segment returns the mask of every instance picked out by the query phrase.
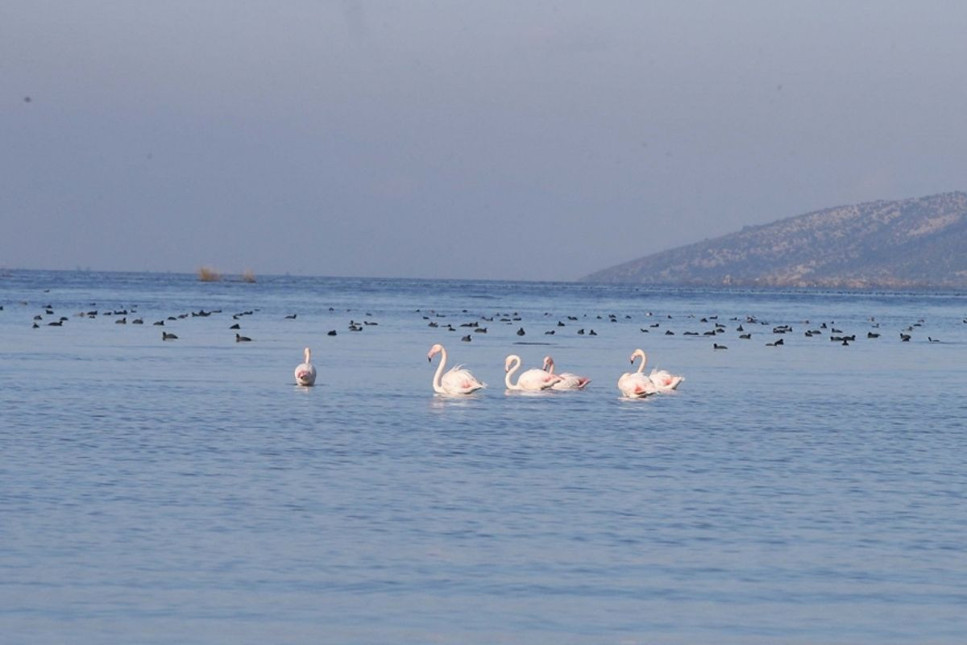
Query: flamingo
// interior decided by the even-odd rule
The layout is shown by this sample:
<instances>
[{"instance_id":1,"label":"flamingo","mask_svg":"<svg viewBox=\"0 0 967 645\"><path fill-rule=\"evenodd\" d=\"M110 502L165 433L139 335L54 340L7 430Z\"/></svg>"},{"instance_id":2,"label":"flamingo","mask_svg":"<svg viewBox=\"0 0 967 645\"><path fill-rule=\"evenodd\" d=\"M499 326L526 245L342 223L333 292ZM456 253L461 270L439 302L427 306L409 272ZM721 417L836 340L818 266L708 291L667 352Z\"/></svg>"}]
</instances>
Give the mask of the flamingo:
<instances>
[{"instance_id":1,"label":"flamingo","mask_svg":"<svg viewBox=\"0 0 967 645\"><path fill-rule=\"evenodd\" d=\"M676 389L680 383L684 380L684 377L677 375L673 375L665 370L660 370L652 369L651 373L647 376L655 385L659 392L669 392ZM633 363L638 356L643 361L636 372L644 375L644 371L647 361L647 356L644 351L639 348L632 353L630 360Z\"/></svg>"},{"instance_id":2,"label":"flamingo","mask_svg":"<svg viewBox=\"0 0 967 645\"><path fill-rule=\"evenodd\" d=\"M643 372L646 361L645 353L640 349L636 349L632 354L629 361L633 364L636 358L640 356L643 360L637 371L624 373L618 380L618 387L623 396L630 398L644 398L658 392L658 389L654 382L646 375Z\"/></svg>"},{"instance_id":3,"label":"flamingo","mask_svg":"<svg viewBox=\"0 0 967 645\"><path fill-rule=\"evenodd\" d=\"M454 395L469 395L487 386L475 378L470 371L458 365L444 373L445 365L447 361L447 352L441 344L435 344L430 349L427 356L428 361L432 361L433 356L440 352L441 359L433 378L432 385L435 392L439 394Z\"/></svg>"},{"instance_id":4,"label":"flamingo","mask_svg":"<svg viewBox=\"0 0 967 645\"><path fill-rule=\"evenodd\" d=\"M649 375L650 380L654 383L660 392L665 392L675 390L685 377L678 375L673 375L665 370L657 370L653 369Z\"/></svg>"},{"instance_id":5,"label":"flamingo","mask_svg":"<svg viewBox=\"0 0 967 645\"><path fill-rule=\"evenodd\" d=\"M294 371L294 376L297 383L303 386L312 386L316 378L316 369L311 363L311 352L309 347L304 348L304 362L298 365Z\"/></svg>"},{"instance_id":6,"label":"flamingo","mask_svg":"<svg viewBox=\"0 0 967 645\"><path fill-rule=\"evenodd\" d=\"M558 374L562 380L554 384L551 388L557 390L583 390L588 383L590 383L590 378L576 375L568 372ZM543 364L543 369L553 375L555 365L551 356L545 356Z\"/></svg>"},{"instance_id":7,"label":"flamingo","mask_svg":"<svg viewBox=\"0 0 967 645\"><path fill-rule=\"evenodd\" d=\"M540 369L530 369L523 372L518 378L517 383L512 383L511 378L521 366L521 357L512 354L507 356L505 360L505 385L508 390L539 391L548 389L563 380L561 376L550 373Z\"/></svg>"}]
</instances>

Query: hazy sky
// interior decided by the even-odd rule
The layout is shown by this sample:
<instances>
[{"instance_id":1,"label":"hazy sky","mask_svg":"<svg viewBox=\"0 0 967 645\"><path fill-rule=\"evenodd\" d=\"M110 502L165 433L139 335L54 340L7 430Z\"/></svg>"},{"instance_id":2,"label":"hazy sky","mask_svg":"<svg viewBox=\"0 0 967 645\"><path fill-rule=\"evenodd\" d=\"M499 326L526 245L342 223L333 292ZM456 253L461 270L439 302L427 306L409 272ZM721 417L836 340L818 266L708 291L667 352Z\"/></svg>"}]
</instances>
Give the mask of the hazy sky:
<instances>
[{"instance_id":1,"label":"hazy sky","mask_svg":"<svg viewBox=\"0 0 967 645\"><path fill-rule=\"evenodd\" d=\"M154 0L3 0L0 14L0 268L76 268L193 272L203 264L234 273L567 280L646 254L825 207L967 189L967 3L930 1L554 1Z\"/></svg>"}]
</instances>

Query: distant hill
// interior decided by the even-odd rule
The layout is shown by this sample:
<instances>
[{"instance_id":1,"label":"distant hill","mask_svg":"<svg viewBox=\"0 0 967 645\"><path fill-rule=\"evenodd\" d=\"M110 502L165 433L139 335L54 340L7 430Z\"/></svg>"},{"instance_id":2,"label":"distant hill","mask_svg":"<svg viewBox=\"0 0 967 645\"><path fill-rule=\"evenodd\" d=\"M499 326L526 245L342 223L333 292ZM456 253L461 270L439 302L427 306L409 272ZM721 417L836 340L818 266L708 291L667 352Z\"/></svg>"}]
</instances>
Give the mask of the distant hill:
<instances>
[{"instance_id":1,"label":"distant hill","mask_svg":"<svg viewBox=\"0 0 967 645\"><path fill-rule=\"evenodd\" d=\"M621 282L662 285L770 286L856 288L967 288L967 193L956 192L895 201L879 201L827 209L785 219L769 224L745 228L739 232L654 254L593 273L581 280L591 282Z\"/></svg>"}]
</instances>

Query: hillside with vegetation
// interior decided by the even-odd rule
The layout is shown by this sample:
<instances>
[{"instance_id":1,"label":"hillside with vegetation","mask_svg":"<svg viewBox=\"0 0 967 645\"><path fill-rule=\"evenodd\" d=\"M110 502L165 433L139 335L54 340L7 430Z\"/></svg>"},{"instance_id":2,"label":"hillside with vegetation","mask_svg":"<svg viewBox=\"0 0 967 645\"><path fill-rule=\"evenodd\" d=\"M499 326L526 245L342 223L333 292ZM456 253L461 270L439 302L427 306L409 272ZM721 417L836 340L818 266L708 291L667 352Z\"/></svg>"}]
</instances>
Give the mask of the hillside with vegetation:
<instances>
[{"instance_id":1,"label":"hillside with vegetation","mask_svg":"<svg viewBox=\"0 0 967 645\"><path fill-rule=\"evenodd\" d=\"M967 193L958 192L894 201L879 201L831 208L744 229L738 232L647 256L587 275L582 281L666 285L861 288L967 288Z\"/></svg>"}]
</instances>

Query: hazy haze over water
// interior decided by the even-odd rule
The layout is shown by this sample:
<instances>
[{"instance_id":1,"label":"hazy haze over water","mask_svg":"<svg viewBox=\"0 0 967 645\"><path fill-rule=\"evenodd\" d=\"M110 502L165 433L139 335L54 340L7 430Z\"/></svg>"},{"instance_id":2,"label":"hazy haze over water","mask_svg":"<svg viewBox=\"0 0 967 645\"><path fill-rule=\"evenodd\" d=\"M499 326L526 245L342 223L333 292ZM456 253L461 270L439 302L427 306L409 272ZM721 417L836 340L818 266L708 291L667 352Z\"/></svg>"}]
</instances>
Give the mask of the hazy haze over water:
<instances>
[{"instance_id":1,"label":"hazy haze over water","mask_svg":"<svg viewBox=\"0 0 967 645\"><path fill-rule=\"evenodd\" d=\"M967 57L967 7L955 3L775 2L499 2L197 2L127 3L10 0L0 9L0 137L4 142L0 204L0 267L191 271L203 264L234 273L525 279L569 280L641 255L821 208L868 200L914 197L964 188L967 91L956 66Z\"/></svg>"}]
</instances>

